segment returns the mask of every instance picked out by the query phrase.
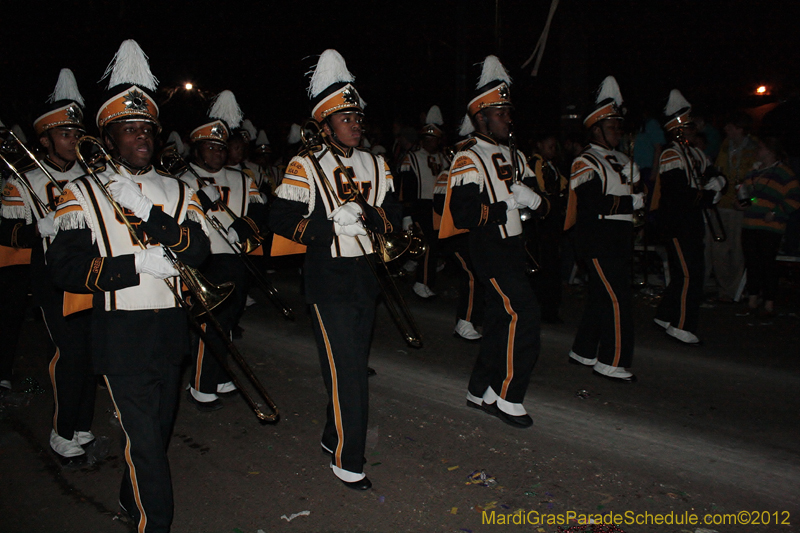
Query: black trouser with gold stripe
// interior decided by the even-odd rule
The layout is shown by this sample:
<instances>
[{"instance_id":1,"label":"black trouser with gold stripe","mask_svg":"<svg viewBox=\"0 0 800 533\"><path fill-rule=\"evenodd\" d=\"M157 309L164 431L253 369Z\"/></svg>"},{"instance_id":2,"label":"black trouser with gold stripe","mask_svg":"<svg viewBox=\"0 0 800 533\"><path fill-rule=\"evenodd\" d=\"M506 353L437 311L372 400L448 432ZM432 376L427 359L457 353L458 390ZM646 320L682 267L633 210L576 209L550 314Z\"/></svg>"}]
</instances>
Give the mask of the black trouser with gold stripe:
<instances>
[{"instance_id":1,"label":"black trouser with gold stripe","mask_svg":"<svg viewBox=\"0 0 800 533\"><path fill-rule=\"evenodd\" d=\"M355 293L351 303L321 303L312 305L312 322L318 350L322 375L328 394L327 418L322 437L322 445L332 452L332 462L335 466L357 474L363 472L363 459L365 452L369 403L367 367L376 302L367 295Z\"/></svg>"},{"instance_id":2,"label":"black trouser with gold stripe","mask_svg":"<svg viewBox=\"0 0 800 533\"><path fill-rule=\"evenodd\" d=\"M75 431L89 431L92 425L97 385L92 367L91 348L91 311L83 311L64 318L63 314L63 300L59 299L42 305L44 320L56 350L48 368L54 392L54 404L53 428L63 439L72 440Z\"/></svg>"},{"instance_id":3,"label":"black trouser with gold stripe","mask_svg":"<svg viewBox=\"0 0 800 533\"><path fill-rule=\"evenodd\" d=\"M103 373L123 432L122 439L125 467L120 490L120 502L135 520L138 533L163 533L169 531L173 515L173 495L167 449L172 431L178 404L182 360L189 351L189 335L186 315L180 307L155 311L105 312L93 310L93 354L95 358L95 370Z\"/></svg>"},{"instance_id":4,"label":"black trouser with gold stripe","mask_svg":"<svg viewBox=\"0 0 800 533\"><path fill-rule=\"evenodd\" d=\"M444 241L446 249L452 253L460 269L458 276L458 291L459 295L456 313L456 318L461 319L476 325L482 325L484 304L485 297L483 284L478 280L469 252L469 238L467 234L460 234L448 238Z\"/></svg>"},{"instance_id":5,"label":"black trouser with gold stripe","mask_svg":"<svg viewBox=\"0 0 800 533\"><path fill-rule=\"evenodd\" d=\"M667 243L667 248L670 276L670 283L664 292L656 313L656 318L669 323L676 328L694 333L698 331L699 309L702 302L704 278L704 234L697 238L673 237Z\"/></svg>"},{"instance_id":6,"label":"black trouser with gold stripe","mask_svg":"<svg viewBox=\"0 0 800 533\"><path fill-rule=\"evenodd\" d=\"M225 301L213 309L212 313L229 337L232 329L245 304L247 296L247 280L248 272L238 256L231 254L214 254L209 256L202 266L201 272L208 281L214 284L229 282L235 283L235 289ZM227 346L214 327L203 322L202 326L211 346L207 346L203 340L199 338L193 370L191 386L195 389L203 393L213 394L217 392L217 384L228 383L231 379L219 363L217 357L227 355Z\"/></svg>"},{"instance_id":7,"label":"black trouser with gold stripe","mask_svg":"<svg viewBox=\"0 0 800 533\"><path fill-rule=\"evenodd\" d=\"M470 252L477 273L485 288L485 304L483 333L478 358L471 374L468 390L473 396L482 397L489 386L502 400L518 404L522 403L540 350L540 310L530 283L525 273L525 260L522 236L510 237L498 243L497 228L489 228L492 232L471 230L470 235Z\"/></svg>"},{"instance_id":8,"label":"black trouser with gold stripe","mask_svg":"<svg viewBox=\"0 0 800 533\"><path fill-rule=\"evenodd\" d=\"M419 225L425 238L427 246L427 250L418 260L419 264L416 273L416 281L430 287L434 284L436 279L439 254L438 230L435 230L433 226L433 202L430 200L418 200L419 205L413 216L413 220Z\"/></svg>"},{"instance_id":9,"label":"black trouser with gold stripe","mask_svg":"<svg viewBox=\"0 0 800 533\"><path fill-rule=\"evenodd\" d=\"M583 358L592 359L597 356L599 362L612 366L629 367L632 363L634 340L630 260L626 257L596 257L584 259L589 272L589 298L571 350Z\"/></svg>"}]
</instances>

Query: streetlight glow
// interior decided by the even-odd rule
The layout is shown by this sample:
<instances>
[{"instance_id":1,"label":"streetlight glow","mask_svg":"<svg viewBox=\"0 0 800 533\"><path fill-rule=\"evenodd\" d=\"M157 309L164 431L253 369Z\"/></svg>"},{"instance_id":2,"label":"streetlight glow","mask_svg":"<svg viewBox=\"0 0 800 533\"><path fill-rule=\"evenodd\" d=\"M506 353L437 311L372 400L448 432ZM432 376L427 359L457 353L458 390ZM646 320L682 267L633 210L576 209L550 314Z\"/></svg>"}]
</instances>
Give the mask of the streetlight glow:
<instances>
[{"instance_id":1,"label":"streetlight glow","mask_svg":"<svg viewBox=\"0 0 800 533\"><path fill-rule=\"evenodd\" d=\"M184 87L187 91L191 91L193 88L193 84L190 82L186 82L188 83L185 83Z\"/></svg>"},{"instance_id":2,"label":"streetlight glow","mask_svg":"<svg viewBox=\"0 0 800 533\"><path fill-rule=\"evenodd\" d=\"M756 90L756 94L759 95L765 95L767 92L767 87L763 85L760 85Z\"/></svg>"}]
</instances>

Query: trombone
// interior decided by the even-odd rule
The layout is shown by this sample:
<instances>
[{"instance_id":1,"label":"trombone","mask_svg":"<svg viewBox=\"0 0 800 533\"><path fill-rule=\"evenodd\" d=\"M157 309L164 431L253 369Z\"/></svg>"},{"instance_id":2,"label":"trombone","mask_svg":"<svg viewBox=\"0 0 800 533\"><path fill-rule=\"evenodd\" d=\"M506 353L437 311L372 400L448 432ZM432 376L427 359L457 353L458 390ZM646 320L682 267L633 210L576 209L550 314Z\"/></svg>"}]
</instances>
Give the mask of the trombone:
<instances>
[{"instance_id":1,"label":"trombone","mask_svg":"<svg viewBox=\"0 0 800 533\"><path fill-rule=\"evenodd\" d=\"M192 297L185 297L178 286L168 277L163 280L169 288L178 304L185 310L189 321L213 352L250 408L261 422L277 422L279 418L279 410L267 392L211 311L228 297L235 287L229 282L218 285L211 284L196 270L182 263L168 247L163 247L165 256L178 272L181 282L187 287ZM142 249L146 249L146 245L137 234L136 230L97 173L92 165L97 159L87 162L80 150L85 143L96 148L111 170L122 176L124 172L111 157L97 138L85 136L79 139L76 146L76 151L79 161L86 169L89 176L111 205L118 217L125 225L135 243ZM251 395L243 388L240 380L231 370L223 354L216 353L197 319L201 315L207 315L207 321L213 327L225 344L228 352L267 405L271 413L264 412Z\"/></svg>"},{"instance_id":2,"label":"trombone","mask_svg":"<svg viewBox=\"0 0 800 533\"><path fill-rule=\"evenodd\" d=\"M386 241L367 229L367 232L375 252L376 262L383 267L380 272L368 258L367 253L359 238L354 238L381 289L386 307L404 339L408 345L414 348L422 348L422 338L413 317L408 308L390 274L387 263L387 257L391 255L387 249ZM343 176L347 179L354 196L360 202L366 202L353 178L346 170L341 160L333 150L326 134L319 123L313 119L308 119L303 125L301 131L302 142L309 150L309 157L320 180L338 206L342 206L342 201L328 179L318 159L314 154L314 148L324 145L335 159L337 165Z\"/></svg>"},{"instance_id":3,"label":"trombone","mask_svg":"<svg viewBox=\"0 0 800 533\"><path fill-rule=\"evenodd\" d=\"M227 238L227 230L219 219L213 213L204 213L206 219L215 231L219 234L241 261L256 282L257 286L261 289L278 309L286 320L295 320L295 315L291 307L282 300L274 287L258 269L249 258L248 254L262 244L264 239L257 232L243 243L231 243ZM174 146L170 146L159 154L159 162L164 169L171 173L173 168L177 165L187 169L201 184L208 180L200 176L177 152ZM222 200L215 202L234 220L239 218Z\"/></svg>"},{"instance_id":4,"label":"trombone","mask_svg":"<svg viewBox=\"0 0 800 533\"><path fill-rule=\"evenodd\" d=\"M508 149L509 147L513 173L512 182L516 184L523 184L520 176L520 172L518 164L518 153L516 143L516 136L511 128L508 135ZM526 237L524 247L527 258L525 272L527 276L532 276L538 273L540 267L537 260L528 248L528 240ZM527 207L522 207L518 209L520 222L525 222L533 218L533 213L531 209ZM535 237L538 239L538 235Z\"/></svg>"},{"instance_id":5,"label":"trombone","mask_svg":"<svg viewBox=\"0 0 800 533\"><path fill-rule=\"evenodd\" d=\"M35 155L21 141L11 129L4 128L0 128L0 135L4 134L8 135L6 142L10 142L18 147L22 148L26 155L34 162L47 178L59 196L63 194L63 189L61 185ZM0 158L17 178L18 182L24 187L38 206L44 216L53 210L52 206L48 203L42 200L34 190L24 173L18 170L15 165L11 163L7 157L0 150Z\"/></svg>"}]
</instances>

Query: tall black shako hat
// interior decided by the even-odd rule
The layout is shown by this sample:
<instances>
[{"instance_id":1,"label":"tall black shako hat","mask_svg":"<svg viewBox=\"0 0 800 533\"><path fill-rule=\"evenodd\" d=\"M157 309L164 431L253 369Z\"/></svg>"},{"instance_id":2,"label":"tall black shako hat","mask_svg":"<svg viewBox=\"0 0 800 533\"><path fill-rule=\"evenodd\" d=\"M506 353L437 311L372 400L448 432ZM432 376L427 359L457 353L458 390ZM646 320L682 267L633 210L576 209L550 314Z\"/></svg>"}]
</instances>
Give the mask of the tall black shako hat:
<instances>
[{"instance_id":1,"label":"tall black shako hat","mask_svg":"<svg viewBox=\"0 0 800 533\"><path fill-rule=\"evenodd\" d=\"M510 95L510 88L512 81L510 75L497 57L489 54L482 63L481 73L472 98L468 104L467 114L462 121L459 130L459 135L466 136L475 131L472 119L479 111L491 107L512 106Z\"/></svg>"},{"instance_id":2,"label":"tall black shako hat","mask_svg":"<svg viewBox=\"0 0 800 533\"><path fill-rule=\"evenodd\" d=\"M208 115L202 123L190 133L190 142L195 143L206 140L226 145L232 130L238 128L242 121L243 114L239 106L233 93L228 90L224 90L216 96L208 112Z\"/></svg>"},{"instance_id":3,"label":"tall black shako hat","mask_svg":"<svg viewBox=\"0 0 800 533\"><path fill-rule=\"evenodd\" d=\"M159 110L154 98L158 82L157 78L151 73L147 57L136 41L130 39L123 42L108 66L101 80L108 78L108 87L104 94L104 102L99 108L96 119L97 125L101 132L107 124L114 122L145 121L150 122L160 129L160 124L158 118Z\"/></svg>"},{"instance_id":4,"label":"tall black shako hat","mask_svg":"<svg viewBox=\"0 0 800 533\"><path fill-rule=\"evenodd\" d=\"M616 79L612 76L608 76L602 82L597 92L594 106L584 119L584 125L588 130L595 124L600 121L608 119L615 119L622 120L623 117L621 109L623 101Z\"/></svg>"},{"instance_id":5,"label":"tall black shako hat","mask_svg":"<svg viewBox=\"0 0 800 533\"><path fill-rule=\"evenodd\" d=\"M664 110L665 118L664 127L667 132L681 127L685 127L692 123L691 111L692 107L679 90L673 89L670 93L667 103Z\"/></svg>"},{"instance_id":6,"label":"tall black shako hat","mask_svg":"<svg viewBox=\"0 0 800 533\"><path fill-rule=\"evenodd\" d=\"M441 129L444 123L442 114L440 109L437 105L433 105L429 110L426 116L425 124L420 131L420 135L425 135L440 138L444 137L444 131Z\"/></svg>"},{"instance_id":7,"label":"tall black shako hat","mask_svg":"<svg viewBox=\"0 0 800 533\"><path fill-rule=\"evenodd\" d=\"M62 68L54 90L47 101L45 112L35 120L33 126L38 137L48 130L57 127L73 127L83 131L85 127L83 121L83 109L85 105L83 97L80 93L74 76L71 70L67 68Z\"/></svg>"},{"instance_id":8,"label":"tall black shako hat","mask_svg":"<svg viewBox=\"0 0 800 533\"><path fill-rule=\"evenodd\" d=\"M361 98L352 82L355 80L355 76L348 71L344 58L335 50L329 49L322 53L315 67L308 73L311 74L310 84L307 91L311 101L312 111L312 116L316 121L321 122L332 114L347 111L362 113L366 104Z\"/></svg>"}]
</instances>

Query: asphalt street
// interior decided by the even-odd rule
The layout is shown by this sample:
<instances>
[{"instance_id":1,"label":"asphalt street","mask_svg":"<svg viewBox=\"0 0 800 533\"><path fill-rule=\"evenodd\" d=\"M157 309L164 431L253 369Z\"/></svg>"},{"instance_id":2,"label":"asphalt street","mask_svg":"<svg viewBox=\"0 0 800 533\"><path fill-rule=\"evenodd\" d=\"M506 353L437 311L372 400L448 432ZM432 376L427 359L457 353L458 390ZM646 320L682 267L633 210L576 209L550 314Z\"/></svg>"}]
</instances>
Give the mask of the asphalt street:
<instances>
[{"instance_id":1,"label":"asphalt street","mask_svg":"<svg viewBox=\"0 0 800 533\"><path fill-rule=\"evenodd\" d=\"M766 321L737 316L740 306L708 303L701 311L702 348L682 346L651 325L656 299L642 295L636 297L636 350L633 368L640 382L626 386L593 376L590 369L567 364L567 356L585 298L576 288L565 294L561 325L542 327L542 349L524 405L535 420L533 428L518 430L465 405L466 383L479 346L452 337L456 293L447 269L440 278L435 301L422 301L411 294L409 279L400 282L426 343L421 350L408 349L383 308L379 311L370 364L378 373L370 379L371 409L365 470L375 487L360 494L337 482L318 446L326 401L311 330L294 268L283 268L274 283L296 311L297 321L287 323L266 300L248 309L243 318L244 337L236 342L282 411L279 423L261 426L241 398L227 398L223 410L204 414L182 401L169 451L175 496L174 533L252 533L280 531L405 531L434 532L530 531L552 533L577 524L569 517L617 515L624 533L783 532L800 531L800 408L800 305L797 272L783 285L778 318ZM94 429L100 443L95 463L79 469L61 469L47 446L53 398L46 367L52 353L41 321L27 321L16 367L16 393L0 407L0 532L124 532L133 529L118 509L118 486L122 470L119 431L107 393L99 388ZM749 525L731 525L734 516Z\"/></svg>"}]
</instances>

